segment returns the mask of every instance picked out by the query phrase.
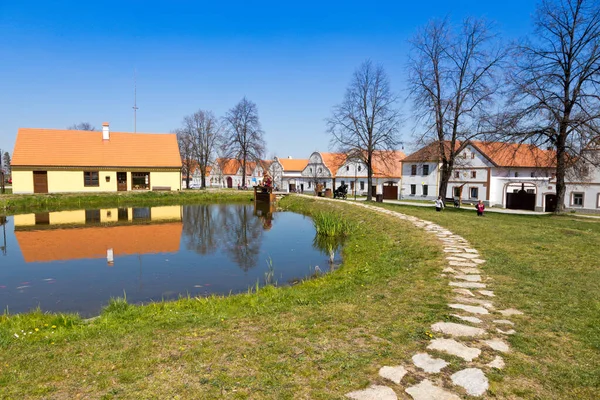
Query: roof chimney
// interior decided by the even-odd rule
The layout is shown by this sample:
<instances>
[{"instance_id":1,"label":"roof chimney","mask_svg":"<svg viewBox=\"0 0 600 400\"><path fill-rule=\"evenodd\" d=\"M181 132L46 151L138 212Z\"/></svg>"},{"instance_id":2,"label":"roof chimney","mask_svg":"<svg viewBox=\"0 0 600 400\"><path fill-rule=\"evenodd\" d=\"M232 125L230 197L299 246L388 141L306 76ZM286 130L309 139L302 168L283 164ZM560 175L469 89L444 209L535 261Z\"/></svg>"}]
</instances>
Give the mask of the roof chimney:
<instances>
[{"instance_id":1,"label":"roof chimney","mask_svg":"<svg viewBox=\"0 0 600 400\"><path fill-rule=\"evenodd\" d=\"M289 156L286 158L291 159L292 159L292 156Z\"/></svg>"},{"instance_id":2,"label":"roof chimney","mask_svg":"<svg viewBox=\"0 0 600 400\"><path fill-rule=\"evenodd\" d=\"M104 122L102 125L102 136L103 140L110 140L109 122Z\"/></svg>"}]
</instances>

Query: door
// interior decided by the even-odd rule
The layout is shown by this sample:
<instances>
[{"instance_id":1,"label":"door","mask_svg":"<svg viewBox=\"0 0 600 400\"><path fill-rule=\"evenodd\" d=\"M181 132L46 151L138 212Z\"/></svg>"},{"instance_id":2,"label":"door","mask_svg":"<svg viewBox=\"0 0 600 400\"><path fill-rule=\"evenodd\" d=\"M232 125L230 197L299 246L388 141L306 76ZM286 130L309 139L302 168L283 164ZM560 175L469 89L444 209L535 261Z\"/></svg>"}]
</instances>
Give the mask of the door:
<instances>
[{"instance_id":1,"label":"door","mask_svg":"<svg viewBox=\"0 0 600 400\"><path fill-rule=\"evenodd\" d=\"M374 197L376 196L377 188L376 184L375 186L374 184L371 188L371 196Z\"/></svg>"},{"instance_id":2,"label":"door","mask_svg":"<svg viewBox=\"0 0 600 400\"><path fill-rule=\"evenodd\" d=\"M232 188L233 184L232 186L232 179L231 177L227 177L227 188Z\"/></svg>"},{"instance_id":3,"label":"door","mask_svg":"<svg viewBox=\"0 0 600 400\"><path fill-rule=\"evenodd\" d=\"M34 171L33 174L34 193L48 193L48 188L47 171Z\"/></svg>"},{"instance_id":4,"label":"door","mask_svg":"<svg viewBox=\"0 0 600 400\"><path fill-rule=\"evenodd\" d=\"M289 192L295 192L296 190L296 185L291 183L289 185Z\"/></svg>"},{"instance_id":5,"label":"door","mask_svg":"<svg viewBox=\"0 0 600 400\"><path fill-rule=\"evenodd\" d=\"M117 172L117 190L120 191L127 191L127 173L125 172Z\"/></svg>"},{"instance_id":6,"label":"door","mask_svg":"<svg viewBox=\"0 0 600 400\"><path fill-rule=\"evenodd\" d=\"M397 200L398 198L398 186L393 186L389 185L391 186L383 186L383 199L388 200Z\"/></svg>"},{"instance_id":7,"label":"door","mask_svg":"<svg viewBox=\"0 0 600 400\"><path fill-rule=\"evenodd\" d=\"M557 201L557 196L554 194L546 194L545 199L545 212L554 212L556 211Z\"/></svg>"}]
</instances>

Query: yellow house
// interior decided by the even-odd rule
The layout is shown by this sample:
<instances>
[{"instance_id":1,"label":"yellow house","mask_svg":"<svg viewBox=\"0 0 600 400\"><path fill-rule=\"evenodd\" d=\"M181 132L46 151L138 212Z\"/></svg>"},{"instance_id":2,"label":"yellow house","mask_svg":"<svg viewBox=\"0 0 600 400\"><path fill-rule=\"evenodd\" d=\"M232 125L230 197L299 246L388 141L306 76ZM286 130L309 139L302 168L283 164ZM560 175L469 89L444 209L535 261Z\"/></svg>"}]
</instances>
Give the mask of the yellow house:
<instances>
[{"instance_id":1,"label":"yellow house","mask_svg":"<svg viewBox=\"0 0 600 400\"><path fill-rule=\"evenodd\" d=\"M114 192L118 191L181 190L181 159L175 134L151 134L116 132L110 132L109 123L104 123L102 132L90 131L19 128L11 165L14 194L75 192Z\"/></svg>"}]
</instances>

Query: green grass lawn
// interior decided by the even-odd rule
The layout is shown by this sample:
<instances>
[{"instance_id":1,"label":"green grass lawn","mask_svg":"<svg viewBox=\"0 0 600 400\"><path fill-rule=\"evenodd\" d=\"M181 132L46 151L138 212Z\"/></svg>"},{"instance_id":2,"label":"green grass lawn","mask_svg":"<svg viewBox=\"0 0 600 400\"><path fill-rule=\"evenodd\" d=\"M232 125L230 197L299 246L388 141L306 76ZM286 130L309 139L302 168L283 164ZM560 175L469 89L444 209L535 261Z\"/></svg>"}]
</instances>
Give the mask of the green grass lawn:
<instances>
[{"instance_id":1,"label":"green grass lawn","mask_svg":"<svg viewBox=\"0 0 600 400\"><path fill-rule=\"evenodd\" d=\"M449 208L440 213L428 208L406 206L384 205L387 208L439 223L467 239L488 261L485 265L485 273L494 280L490 285L497 295L494 301L498 307L513 307L525 312L525 317L518 317L517 334L508 338L514 351L506 357L507 369L496 377L502 384L493 385L493 393L500 398L557 399L600 399L600 221L567 216L530 216L488 213L482 218L476 218L474 210L457 210Z\"/></svg>"},{"instance_id":2,"label":"green grass lawn","mask_svg":"<svg viewBox=\"0 0 600 400\"><path fill-rule=\"evenodd\" d=\"M344 204L289 197L280 204L297 212L337 212L356 226L346 242L344 265L330 274L286 288L265 287L257 292L225 298L218 297L182 299L176 302L131 306L123 301L114 301L100 317L86 324L75 316L47 315L39 312L25 315L0 317L0 397L5 398L165 398L342 399L344 393L363 387L376 378L378 367L409 361L414 352L424 348L428 339L425 333L430 325L444 316L449 289L439 274L443 266L443 255L437 243L430 243L426 234L401 221L390 222L388 218Z\"/></svg>"},{"instance_id":3,"label":"green grass lawn","mask_svg":"<svg viewBox=\"0 0 600 400\"><path fill-rule=\"evenodd\" d=\"M426 347L429 338L426 332L432 323L449 319L448 301L452 296L446 279L439 276L445 264L440 244L411 224L340 202L325 202L292 196L279 202L285 208L306 213L337 212L355 226L346 243L343 265L331 273L287 288L267 287L247 294L229 297L187 298L174 302L132 306L122 300L114 301L100 317L86 323L76 316L37 313L0 317L0 398L123 398L342 399L345 393L382 381L376 374L382 365L410 364L410 356ZM600 399L600 222L569 217L529 216L490 213L479 219L473 210L456 210L449 208L438 214L433 208L382 205L438 223L467 238L488 260L484 267L498 308L515 307L527 314L515 318L517 334L508 338L512 348L505 371L489 373L491 397L502 399ZM465 366L454 362L445 375ZM402 385L417 382L410 374Z\"/></svg>"}]
</instances>

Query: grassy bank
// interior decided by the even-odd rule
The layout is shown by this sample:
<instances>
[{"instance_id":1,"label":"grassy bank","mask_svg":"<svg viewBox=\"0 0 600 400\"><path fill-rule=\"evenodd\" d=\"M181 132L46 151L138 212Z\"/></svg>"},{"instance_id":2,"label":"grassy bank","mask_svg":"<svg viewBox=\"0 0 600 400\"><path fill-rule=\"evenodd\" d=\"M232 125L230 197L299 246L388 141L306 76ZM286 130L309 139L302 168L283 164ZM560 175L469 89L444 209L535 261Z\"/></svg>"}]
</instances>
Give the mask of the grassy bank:
<instances>
[{"instance_id":1,"label":"grassy bank","mask_svg":"<svg viewBox=\"0 0 600 400\"><path fill-rule=\"evenodd\" d=\"M252 191L223 190L190 190L178 192L132 192L85 194L46 194L24 195L0 195L0 213L7 215L29 212L40 212L87 208L109 207L152 206L176 204L194 204L204 202L221 202L250 201L253 197Z\"/></svg>"},{"instance_id":2,"label":"grassy bank","mask_svg":"<svg viewBox=\"0 0 600 400\"><path fill-rule=\"evenodd\" d=\"M133 306L122 300L115 301L96 319L86 322L73 315L49 315L37 312L0 318L0 398L165 398L342 399L344 393L363 387L376 378L379 366L408 363L415 351L422 350L429 339L425 329L445 315L449 288L439 274L443 264L443 255L439 245L409 224L343 204L288 197L279 204L291 210L307 213L335 213L354 224L346 240L343 266L327 275L286 288L267 287L252 293L231 297L187 298L174 302Z\"/></svg>"},{"instance_id":3,"label":"grassy bank","mask_svg":"<svg viewBox=\"0 0 600 400\"><path fill-rule=\"evenodd\" d=\"M485 271L493 280L490 286L497 296L494 300L498 307L513 307L525 312L525 317L518 317L517 334L508 338L514 351L506 357L507 369L500 385L494 385L493 392L499 398L556 399L600 399L600 221L569 216L531 216L487 213L484 218L477 218L474 210L457 210L449 207L439 214L433 209L420 207L384 205L388 208L436 222L469 240L486 257Z\"/></svg>"}]
</instances>

